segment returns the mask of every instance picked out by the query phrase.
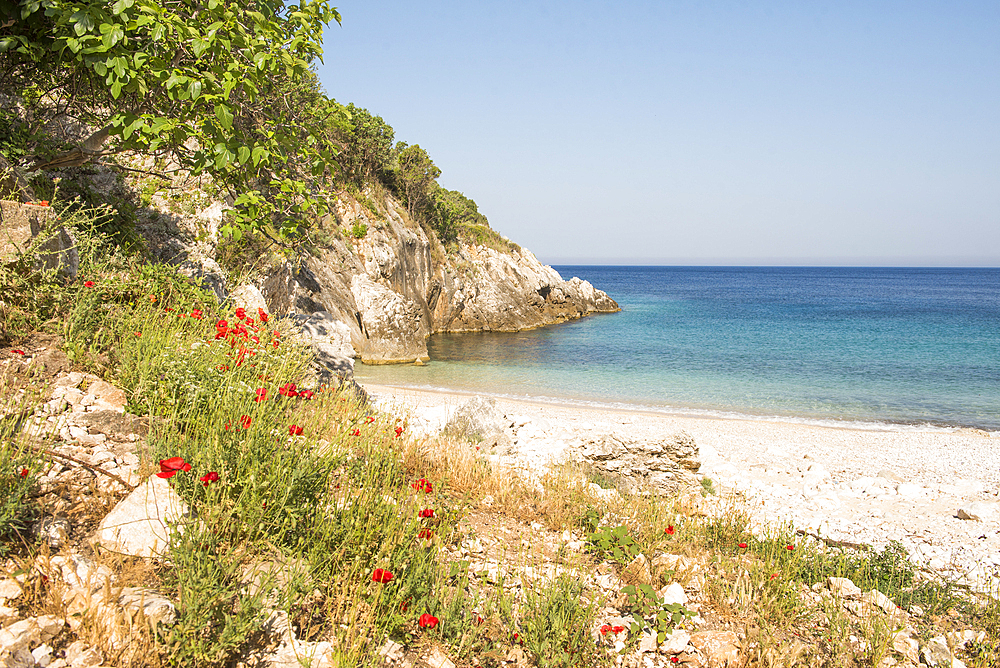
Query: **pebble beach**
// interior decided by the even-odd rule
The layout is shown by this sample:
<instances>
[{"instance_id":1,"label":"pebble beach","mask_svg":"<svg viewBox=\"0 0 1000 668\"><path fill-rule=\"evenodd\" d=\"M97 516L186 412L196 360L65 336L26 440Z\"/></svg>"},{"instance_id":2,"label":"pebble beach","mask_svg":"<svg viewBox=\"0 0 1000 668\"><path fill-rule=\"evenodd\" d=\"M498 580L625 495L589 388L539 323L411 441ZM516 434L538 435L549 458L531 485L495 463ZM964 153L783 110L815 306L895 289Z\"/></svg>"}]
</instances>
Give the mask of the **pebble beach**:
<instances>
[{"instance_id":1,"label":"pebble beach","mask_svg":"<svg viewBox=\"0 0 1000 668\"><path fill-rule=\"evenodd\" d=\"M883 547L893 540L902 543L915 563L985 590L995 586L1000 568L1000 439L996 434L972 429L923 429L904 426L838 427L772 420L707 418L496 398L496 407L511 421L515 446L502 454L484 454L495 463L534 475L563 460L572 445L596 433L613 433L639 441L684 431L696 440L702 464L698 473L711 480L721 499L744 504L761 532L771 525L790 521L795 528L833 540ZM378 407L406 418L412 434L431 437L443 428L452 412L474 394L364 384Z\"/></svg>"}]
</instances>

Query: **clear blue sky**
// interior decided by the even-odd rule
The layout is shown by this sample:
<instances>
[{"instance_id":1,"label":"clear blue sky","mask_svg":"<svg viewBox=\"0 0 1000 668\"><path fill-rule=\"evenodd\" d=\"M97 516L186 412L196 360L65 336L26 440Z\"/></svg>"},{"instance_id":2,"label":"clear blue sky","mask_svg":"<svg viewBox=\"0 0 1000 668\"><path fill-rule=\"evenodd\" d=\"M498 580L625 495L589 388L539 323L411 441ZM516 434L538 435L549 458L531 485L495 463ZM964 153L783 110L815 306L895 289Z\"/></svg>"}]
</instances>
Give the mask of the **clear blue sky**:
<instances>
[{"instance_id":1,"label":"clear blue sky","mask_svg":"<svg viewBox=\"0 0 1000 668\"><path fill-rule=\"evenodd\" d=\"M338 3L344 24L327 29L320 77L329 96L370 109L394 127L397 139L424 147L442 171L439 183L474 199L493 227L550 263L1000 265L1000 2L878 2L701 2L425 1L351 0Z\"/></svg>"}]
</instances>

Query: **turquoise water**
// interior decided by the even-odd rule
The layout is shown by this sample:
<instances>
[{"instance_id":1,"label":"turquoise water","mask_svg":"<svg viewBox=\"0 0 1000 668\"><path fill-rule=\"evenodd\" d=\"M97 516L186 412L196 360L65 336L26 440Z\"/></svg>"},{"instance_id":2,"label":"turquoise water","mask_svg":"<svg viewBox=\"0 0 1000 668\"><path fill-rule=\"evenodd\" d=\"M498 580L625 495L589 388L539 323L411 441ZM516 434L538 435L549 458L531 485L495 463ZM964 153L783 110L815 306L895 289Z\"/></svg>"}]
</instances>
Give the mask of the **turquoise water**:
<instances>
[{"instance_id":1,"label":"turquoise water","mask_svg":"<svg viewBox=\"0 0 1000 668\"><path fill-rule=\"evenodd\" d=\"M878 268L649 267L556 266L564 277L580 276L609 293L622 307L622 313L597 316L528 332L436 335L427 341L431 362L428 366L356 367L357 378L364 382L467 391L512 397L651 409L670 413L740 415L769 418L943 427L968 426L1000 431L1000 269Z\"/></svg>"}]
</instances>

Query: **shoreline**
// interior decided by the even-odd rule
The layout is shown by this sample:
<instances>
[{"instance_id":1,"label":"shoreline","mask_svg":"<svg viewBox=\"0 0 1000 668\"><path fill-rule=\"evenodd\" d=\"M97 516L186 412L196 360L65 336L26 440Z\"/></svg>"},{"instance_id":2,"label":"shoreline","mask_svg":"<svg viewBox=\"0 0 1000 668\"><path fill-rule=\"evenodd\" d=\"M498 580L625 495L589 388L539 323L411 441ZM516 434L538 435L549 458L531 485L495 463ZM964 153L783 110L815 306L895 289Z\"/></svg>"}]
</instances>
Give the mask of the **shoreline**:
<instances>
[{"instance_id":1,"label":"shoreline","mask_svg":"<svg viewBox=\"0 0 1000 668\"><path fill-rule=\"evenodd\" d=\"M555 461L574 440L596 432L619 433L638 440L685 432L694 437L703 463L698 473L711 479L723 494L744 499L753 516L763 522L792 522L796 527L832 538L882 547L890 541L902 542L916 562L974 583L1000 571L1000 450L997 436L978 430L866 429L730 417L670 415L648 411L586 406L493 396L497 407L516 426L516 453L489 456L490 461L527 468ZM451 411L478 394L461 390L426 389L361 382L380 409L407 416L414 435L431 436L441 431ZM980 508L981 520L962 520L958 509Z\"/></svg>"}]
</instances>

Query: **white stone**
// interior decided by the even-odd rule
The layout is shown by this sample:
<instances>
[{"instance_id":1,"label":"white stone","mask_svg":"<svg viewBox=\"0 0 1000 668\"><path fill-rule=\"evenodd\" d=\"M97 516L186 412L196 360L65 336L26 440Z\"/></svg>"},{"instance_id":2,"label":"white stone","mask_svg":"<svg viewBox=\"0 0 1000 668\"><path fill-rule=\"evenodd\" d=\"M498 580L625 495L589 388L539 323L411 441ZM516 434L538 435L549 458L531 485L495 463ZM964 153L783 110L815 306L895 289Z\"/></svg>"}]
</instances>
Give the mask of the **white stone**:
<instances>
[{"instance_id":1,"label":"white stone","mask_svg":"<svg viewBox=\"0 0 1000 668\"><path fill-rule=\"evenodd\" d=\"M662 654L674 655L683 652L689 643L691 636L687 631L680 629L675 629L672 633L668 635L664 642L659 645L659 652Z\"/></svg>"},{"instance_id":2,"label":"white stone","mask_svg":"<svg viewBox=\"0 0 1000 668\"><path fill-rule=\"evenodd\" d=\"M20 597L23 592L21 587L16 580L10 579L0 580L0 599L12 600Z\"/></svg>"},{"instance_id":3,"label":"white stone","mask_svg":"<svg viewBox=\"0 0 1000 668\"><path fill-rule=\"evenodd\" d=\"M964 505L958 509L956 515L959 519L981 521L993 521L997 519L1000 514L1000 504L995 502L977 501Z\"/></svg>"},{"instance_id":4,"label":"white stone","mask_svg":"<svg viewBox=\"0 0 1000 668\"><path fill-rule=\"evenodd\" d=\"M669 604L678 603L683 605L687 603L688 599L682 586L678 583L674 582L662 589L659 594L665 604Z\"/></svg>"},{"instance_id":5,"label":"white stone","mask_svg":"<svg viewBox=\"0 0 1000 668\"><path fill-rule=\"evenodd\" d=\"M132 556L151 557L163 556L169 541L169 524L177 522L189 512L186 504L169 485L169 481L152 475L148 480L133 491L112 510L99 525L96 536L99 543L106 549Z\"/></svg>"}]
</instances>

